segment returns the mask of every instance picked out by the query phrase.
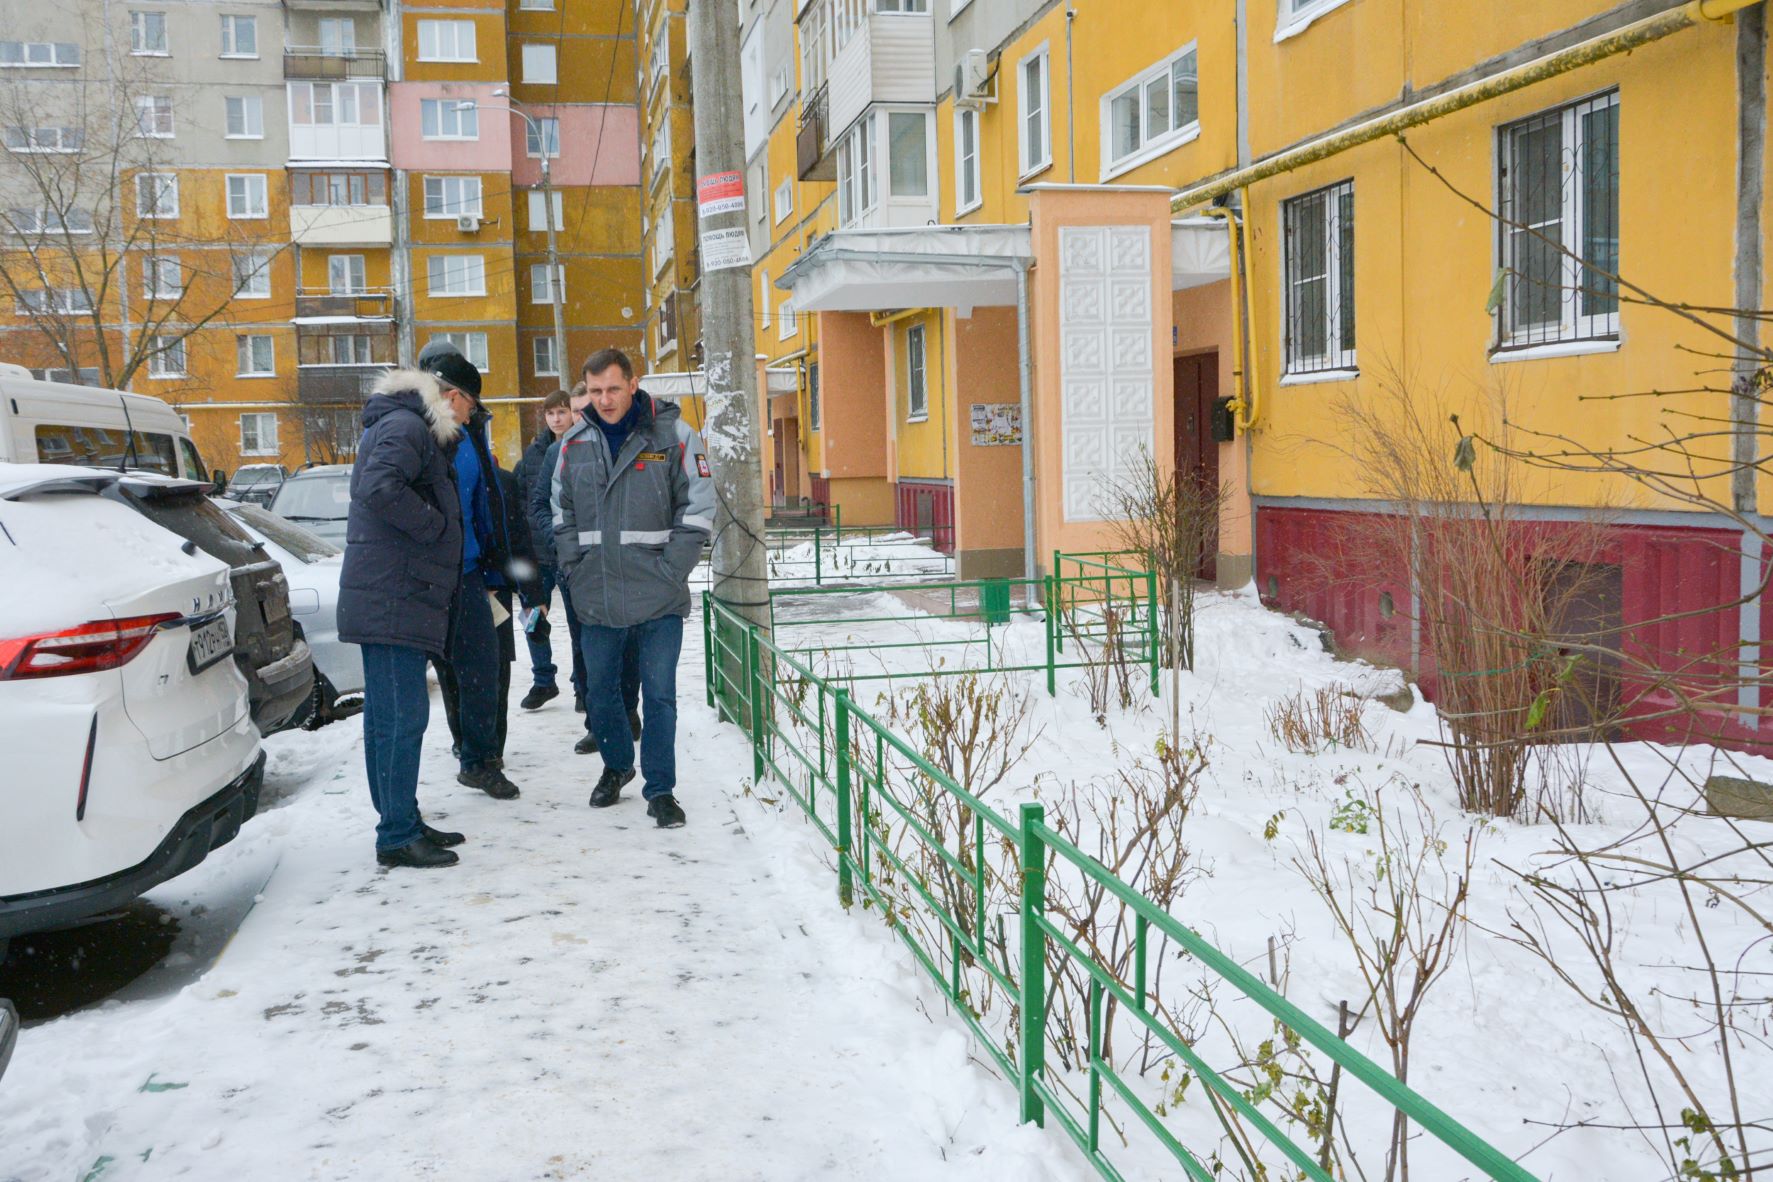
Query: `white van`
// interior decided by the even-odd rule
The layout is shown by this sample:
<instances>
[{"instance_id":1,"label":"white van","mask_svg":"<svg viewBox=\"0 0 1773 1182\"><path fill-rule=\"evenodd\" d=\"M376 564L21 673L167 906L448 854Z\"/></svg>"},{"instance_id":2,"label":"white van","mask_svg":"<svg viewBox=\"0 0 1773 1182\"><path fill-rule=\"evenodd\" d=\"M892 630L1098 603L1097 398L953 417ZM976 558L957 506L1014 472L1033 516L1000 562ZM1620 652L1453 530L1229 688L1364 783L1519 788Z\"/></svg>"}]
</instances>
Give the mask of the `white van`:
<instances>
[{"instance_id":1,"label":"white van","mask_svg":"<svg viewBox=\"0 0 1773 1182\"><path fill-rule=\"evenodd\" d=\"M123 467L207 482L212 479L179 413L165 402L151 396L36 379L21 366L0 362L0 462L66 464L105 468Z\"/></svg>"}]
</instances>

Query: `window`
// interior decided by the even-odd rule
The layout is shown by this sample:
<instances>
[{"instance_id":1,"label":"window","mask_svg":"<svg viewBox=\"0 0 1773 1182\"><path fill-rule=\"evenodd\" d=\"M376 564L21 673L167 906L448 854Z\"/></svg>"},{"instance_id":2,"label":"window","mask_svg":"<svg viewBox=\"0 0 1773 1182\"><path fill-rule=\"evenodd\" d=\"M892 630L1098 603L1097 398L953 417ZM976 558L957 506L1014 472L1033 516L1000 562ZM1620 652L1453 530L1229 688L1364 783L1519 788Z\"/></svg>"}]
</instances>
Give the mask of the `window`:
<instances>
[{"instance_id":1,"label":"window","mask_svg":"<svg viewBox=\"0 0 1773 1182\"><path fill-rule=\"evenodd\" d=\"M875 0L875 11L882 13L924 13L928 11L928 0Z\"/></svg>"},{"instance_id":2,"label":"window","mask_svg":"<svg viewBox=\"0 0 1773 1182\"><path fill-rule=\"evenodd\" d=\"M556 47L551 44L526 44L521 47L522 81L527 84L552 84L556 82Z\"/></svg>"},{"instance_id":3,"label":"window","mask_svg":"<svg viewBox=\"0 0 1773 1182\"><path fill-rule=\"evenodd\" d=\"M54 289L20 290L16 308L17 315L26 316L33 314L53 315L92 312L92 305L85 288L60 288Z\"/></svg>"},{"instance_id":4,"label":"window","mask_svg":"<svg viewBox=\"0 0 1773 1182\"><path fill-rule=\"evenodd\" d=\"M5 148L18 153L76 153L83 147L84 137L81 129L64 127L33 127L7 126L3 132Z\"/></svg>"},{"instance_id":5,"label":"window","mask_svg":"<svg viewBox=\"0 0 1773 1182\"><path fill-rule=\"evenodd\" d=\"M441 341L451 344L484 374L489 370L487 341L488 337L486 332L443 332L432 335L431 341Z\"/></svg>"},{"instance_id":6,"label":"window","mask_svg":"<svg viewBox=\"0 0 1773 1182\"><path fill-rule=\"evenodd\" d=\"M551 197L553 228L557 231L564 229L563 206L563 195L558 189L545 193L537 188L527 191L528 219L529 231L538 233L547 231L544 197Z\"/></svg>"},{"instance_id":7,"label":"window","mask_svg":"<svg viewBox=\"0 0 1773 1182\"><path fill-rule=\"evenodd\" d=\"M165 13L160 11L131 11L131 53L137 55L168 55Z\"/></svg>"},{"instance_id":8,"label":"window","mask_svg":"<svg viewBox=\"0 0 1773 1182\"><path fill-rule=\"evenodd\" d=\"M780 306L778 313L778 339L783 340L790 339L798 333L797 317L793 309L792 303L785 301Z\"/></svg>"},{"instance_id":9,"label":"window","mask_svg":"<svg viewBox=\"0 0 1773 1182\"><path fill-rule=\"evenodd\" d=\"M813 362L807 366L809 425L810 431L818 431L821 427L821 398L819 374L819 363Z\"/></svg>"},{"instance_id":10,"label":"window","mask_svg":"<svg viewBox=\"0 0 1773 1182\"><path fill-rule=\"evenodd\" d=\"M421 134L423 138L435 140L478 140L478 107L474 102L454 99L421 99Z\"/></svg>"},{"instance_id":11,"label":"window","mask_svg":"<svg viewBox=\"0 0 1773 1182\"><path fill-rule=\"evenodd\" d=\"M654 230L653 247L653 257L655 277L674 256L674 219L672 206L668 201Z\"/></svg>"},{"instance_id":12,"label":"window","mask_svg":"<svg viewBox=\"0 0 1773 1182\"><path fill-rule=\"evenodd\" d=\"M428 262L428 291L431 296L485 296L485 269L483 256L475 255L441 254L431 256Z\"/></svg>"},{"instance_id":13,"label":"window","mask_svg":"<svg viewBox=\"0 0 1773 1182\"><path fill-rule=\"evenodd\" d=\"M176 173L140 173L136 178L137 216L145 218L177 218L179 214L179 179Z\"/></svg>"},{"instance_id":14,"label":"window","mask_svg":"<svg viewBox=\"0 0 1773 1182\"><path fill-rule=\"evenodd\" d=\"M43 381L90 386L99 386L99 371L97 367L82 367L75 372L65 368L50 367L40 369L33 367L30 371L33 377ZM41 458L44 454L42 433L47 429L39 425L37 429L39 436L39 454ZM49 459L43 462L57 462Z\"/></svg>"},{"instance_id":15,"label":"window","mask_svg":"<svg viewBox=\"0 0 1773 1182\"><path fill-rule=\"evenodd\" d=\"M956 215L963 214L977 208L982 202L979 151L979 116L977 110L961 109L956 112L955 144L956 148Z\"/></svg>"},{"instance_id":16,"label":"window","mask_svg":"<svg viewBox=\"0 0 1773 1182\"><path fill-rule=\"evenodd\" d=\"M335 295L356 294L366 291L365 255L333 255L328 258L329 293Z\"/></svg>"},{"instance_id":17,"label":"window","mask_svg":"<svg viewBox=\"0 0 1773 1182\"><path fill-rule=\"evenodd\" d=\"M374 364L371 338L368 334L358 333L343 333L327 337L330 347L330 362L335 365L367 365Z\"/></svg>"},{"instance_id":18,"label":"window","mask_svg":"<svg viewBox=\"0 0 1773 1182\"><path fill-rule=\"evenodd\" d=\"M243 334L236 337L237 351L237 376L271 376L275 373L273 337L267 334Z\"/></svg>"},{"instance_id":19,"label":"window","mask_svg":"<svg viewBox=\"0 0 1773 1182\"><path fill-rule=\"evenodd\" d=\"M927 397L925 351L925 328L921 325L910 327L906 336L906 359L908 386L908 420L927 420Z\"/></svg>"},{"instance_id":20,"label":"window","mask_svg":"<svg viewBox=\"0 0 1773 1182\"><path fill-rule=\"evenodd\" d=\"M1048 99L1048 55L1044 47L1035 54L1023 60L1019 68L1020 83L1018 98L1018 108L1021 131L1019 142L1021 175L1027 176L1052 164Z\"/></svg>"},{"instance_id":21,"label":"window","mask_svg":"<svg viewBox=\"0 0 1773 1182\"><path fill-rule=\"evenodd\" d=\"M776 187L774 198L773 220L777 223L781 222L793 213L794 207L794 194L792 177L784 180Z\"/></svg>"},{"instance_id":22,"label":"window","mask_svg":"<svg viewBox=\"0 0 1773 1182\"><path fill-rule=\"evenodd\" d=\"M174 134L174 117L171 97L159 95L137 96L133 100L137 116L137 136L150 138L172 138Z\"/></svg>"},{"instance_id":23,"label":"window","mask_svg":"<svg viewBox=\"0 0 1773 1182\"><path fill-rule=\"evenodd\" d=\"M226 137L231 138L245 138L258 139L263 138L263 110L262 99L259 95L225 96Z\"/></svg>"},{"instance_id":24,"label":"window","mask_svg":"<svg viewBox=\"0 0 1773 1182\"><path fill-rule=\"evenodd\" d=\"M927 196L929 191L927 148L927 115L922 112L895 112L887 114L889 149L889 191L892 196Z\"/></svg>"},{"instance_id":25,"label":"window","mask_svg":"<svg viewBox=\"0 0 1773 1182\"><path fill-rule=\"evenodd\" d=\"M558 265L555 270L553 286L549 282L549 269L546 263L530 265L530 283L532 304L553 304L556 300L556 291L563 301L565 297L565 272L564 265Z\"/></svg>"},{"instance_id":26,"label":"window","mask_svg":"<svg viewBox=\"0 0 1773 1182\"><path fill-rule=\"evenodd\" d=\"M1275 40L1282 40L1302 31L1324 14L1345 4L1349 0L1278 0L1277 9L1278 20Z\"/></svg>"},{"instance_id":27,"label":"window","mask_svg":"<svg viewBox=\"0 0 1773 1182\"><path fill-rule=\"evenodd\" d=\"M771 76L769 94L769 104L772 109L785 97L792 85L792 62L781 65Z\"/></svg>"},{"instance_id":28,"label":"window","mask_svg":"<svg viewBox=\"0 0 1773 1182\"><path fill-rule=\"evenodd\" d=\"M419 61L439 61L476 62L476 30L472 21L460 20L430 20L422 19L418 22Z\"/></svg>"},{"instance_id":29,"label":"window","mask_svg":"<svg viewBox=\"0 0 1773 1182\"><path fill-rule=\"evenodd\" d=\"M291 124L298 126L354 126L379 127L381 123L379 84L371 82L357 83L296 82L288 84Z\"/></svg>"},{"instance_id":30,"label":"window","mask_svg":"<svg viewBox=\"0 0 1773 1182\"><path fill-rule=\"evenodd\" d=\"M249 298L268 298L271 294L270 269L273 253L269 248L236 248L231 257L234 291L236 297Z\"/></svg>"},{"instance_id":31,"label":"window","mask_svg":"<svg viewBox=\"0 0 1773 1182\"><path fill-rule=\"evenodd\" d=\"M760 270L758 274L759 282L759 294L758 305L760 325L766 329L770 326L772 318L770 296L771 290L768 272Z\"/></svg>"},{"instance_id":32,"label":"window","mask_svg":"<svg viewBox=\"0 0 1773 1182\"><path fill-rule=\"evenodd\" d=\"M532 343L533 351L533 371L536 377L557 376L559 372L555 357L555 339L549 336L535 338Z\"/></svg>"},{"instance_id":33,"label":"window","mask_svg":"<svg viewBox=\"0 0 1773 1182\"><path fill-rule=\"evenodd\" d=\"M226 174L227 215L232 219L255 219L268 217L268 188L266 174Z\"/></svg>"},{"instance_id":34,"label":"window","mask_svg":"<svg viewBox=\"0 0 1773 1182\"><path fill-rule=\"evenodd\" d=\"M382 173L315 173L296 172L290 175L291 202L298 205L363 206L386 204L386 176Z\"/></svg>"},{"instance_id":35,"label":"window","mask_svg":"<svg viewBox=\"0 0 1773 1182\"><path fill-rule=\"evenodd\" d=\"M1500 261L1507 277L1499 319L1499 347L1504 349L1583 340L1616 340L1619 334L1617 285L1608 275L1617 274L1619 249L1618 92L1612 92L1501 128L1499 153Z\"/></svg>"},{"instance_id":36,"label":"window","mask_svg":"<svg viewBox=\"0 0 1773 1182\"><path fill-rule=\"evenodd\" d=\"M670 24L668 13L666 19L662 21L653 39L652 54L650 61L650 83L655 86L668 73L669 63Z\"/></svg>"},{"instance_id":37,"label":"window","mask_svg":"<svg viewBox=\"0 0 1773 1182\"><path fill-rule=\"evenodd\" d=\"M875 204L875 186L872 171L872 140L875 115L868 115L859 120L856 127L839 147L838 174L840 221L846 225L852 223L873 209Z\"/></svg>"},{"instance_id":38,"label":"window","mask_svg":"<svg viewBox=\"0 0 1773 1182\"><path fill-rule=\"evenodd\" d=\"M526 123L526 152L530 158L541 158L545 149L547 157L554 158L560 157L560 124L558 118L548 117L536 118L534 126Z\"/></svg>"},{"instance_id":39,"label":"window","mask_svg":"<svg viewBox=\"0 0 1773 1182\"><path fill-rule=\"evenodd\" d=\"M1104 174L1139 163L1191 139L1199 128L1197 61L1196 46L1192 45L1102 98Z\"/></svg>"},{"instance_id":40,"label":"window","mask_svg":"<svg viewBox=\"0 0 1773 1182\"><path fill-rule=\"evenodd\" d=\"M149 376L154 377L184 377L186 369L186 351L184 338L158 335L149 338L150 354L148 360Z\"/></svg>"},{"instance_id":41,"label":"window","mask_svg":"<svg viewBox=\"0 0 1773 1182\"><path fill-rule=\"evenodd\" d=\"M519 8L523 10L554 11L554 0L520 0Z\"/></svg>"},{"instance_id":42,"label":"window","mask_svg":"<svg viewBox=\"0 0 1773 1182\"><path fill-rule=\"evenodd\" d=\"M143 296L149 299L180 299L184 291L184 279L181 258L176 255L151 255L143 260L144 281Z\"/></svg>"},{"instance_id":43,"label":"window","mask_svg":"<svg viewBox=\"0 0 1773 1182\"><path fill-rule=\"evenodd\" d=\"M354 18L323 18L318 21L320 48L323 55L335 57L351 57L355 55L356 49Z\"/></svg>"},{"instance_id":44,"label":"window","mask_svg":"<svg viewBox=\"0 0 1773 1182\"><path fill-rule=\"evenodd\" d=\"M1283 202L1283 261L1285 280L1285 367L1287 376L1355 370L1354 205L1352 181L1347 181Z\"/></svg>"},{"instance_id":45,"label":"window","mask_svg":"<svg viewBox=\"0 0 1773 1182\"><path fill-rule=\"evenodd\" d=\"M257 58L256 17L239 15L223 14L221 18L221 57Z\"/></svg>"},{"instance_id":46,"label":"window","mask_svg":"<svg viewBox=\"0 0 1773 1182\"><path fill-rule=\"evenodd\" d=\"M3 215L12 233L21 236L44 234L66 234L79 235L92 234L94 225L92 213L75 207L62 210L43 208L11 208L5 210Z\"/></svg>"},{"instance_id":47,"label":"window","mask_svg":"<svg viewBox=\"0 0 1773 1182\"><path fill-rule=\"evenodd\" d=\"M278 421L275 413L245 413L240 416L240 451L243 456L274 456L279 454L278 441Z\"/></svg>"},{"instance_id":48,"label":"window","mask_svg":"<svg viewBox=\"0 0 1773 1182\"><path fill-rule=\"evenodd\" d=\"M667 107L651 142L652 183L656 183L664 175L671 158L671 144L669 108Z\"/></svg>"},{"instance_id":49,"label":"window","mask_svg":"<svg viewBox=\"0 0 1773 1182\"><path fill-rule=\"evenodd\" d=\"M28 42L20 41L0 41L0 67L48 68L78 66L81 61L80 46L74 43Z\"/></svg>"},{"instance_id":50,"label":"window","mask_svg":"<svg viewBox=\"0 0 1773 1182\"><path fill-rule=\"evenodd\" d=\"M424 178L425 211L424 216L428 218L452 218L462 216L480 216L482 212L482 192L481 179L477 176L428 176Z\"/></svg>"},{"instance_id":51,"label":"window","mask_svg":"<svg viewBox=\"0 0 1773 1182\"><path fill-rule=\"evenodd\" d=\"M655 329L655 359L676 349L677 323L677 292L673 291L665 294L659 305Z\"/></svg>"},{"instance_id":52,"label":"window","mask_svg":"<svg viewBox=\"0 0 1773 1182\"><path fill-rule=\"evenodd\" d=\"M745 199L748 210L760 227L767 226L769 220L770 194L768 175L767 160L760 160L757 165L748 175L745 190Z\"/></svg>"}]
</instances>

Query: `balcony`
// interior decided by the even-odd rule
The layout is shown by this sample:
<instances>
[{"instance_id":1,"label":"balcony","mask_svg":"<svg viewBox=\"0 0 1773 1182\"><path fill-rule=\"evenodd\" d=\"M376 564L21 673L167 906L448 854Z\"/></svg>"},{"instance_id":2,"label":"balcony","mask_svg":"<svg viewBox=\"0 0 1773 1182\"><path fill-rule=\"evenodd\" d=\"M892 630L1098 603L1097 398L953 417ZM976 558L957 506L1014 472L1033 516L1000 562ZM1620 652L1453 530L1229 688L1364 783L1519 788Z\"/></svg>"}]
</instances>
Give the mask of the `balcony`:
<instances>
[{"instance_id":1,"label":"balcony","mask_svg":"<svg viewBox=\"0 0 1773 1182\"><path fill-rule=\"evenodd\" d=\"M296 299L296 316L294 322L297 326L347 324L352 322L391 323L396 315L395 297L392 289L367 289L350 293L318 292L298 292Z\"/></svg>"},{"instance_id":2,"label":"balcony","mask_svg":"<svg viewBox=\"0 0 1773 1182\"><path fill-rule=\"evenodd\" d=\"M287 46L284 51L283 70L285 79L310 79L383 78L385 74L385 56L382 50L366 49L338 49L316 46Z\"/></svg>"},{"instance_id":3,"label":"balcony","mask_svg":"<svg viewBox=\"0 0 1773 1182\"><path fill-rule=\"evenodd\" d=\"M828 87L822 83L813 93L804 99L800 110L796 134L797 174L800 180L832 181L836 179L836 161L830 140L827 116Z\"/></svg>"},{"instance_id":4,"label":"balcony","mask_svg":"<svg viewBox=\"0 0 1773 1182\"><path fill-rule=\"evenodd\" d=\"M376 12L385 11L386 7L385 0L283 0L284 7L292 11L309 12L336 12L347 11L358 12L365 11Z\"/></svg>"},{"instance_id":5,"label":"balcony","mask_svg":"<svg viewBox=\"0 0 1773 1182\"><path fill-rule=\"evenodd\" d=\"M304 365L297 367L297 397L300 402L312 405L361 405L372 391L375 384L387 371L388 367L383 365Z\"/></svg>"},{"instance_id":6,"label":"balcony","mask_svg":"<svg viewBox=\"0 0 1773 1182\"><path fill-rule=\"evenodd\" d=\"M388 368L396 364L397 344L392 320L297 315L297 392L299 401L313 405L359 405ZM298 296L298 311L304 306L302 301L322 298ZM345 305L317 305L336 309Z\"/></svg>"},{"instance_id":7,"label":"balcony","mask_svg":"<svg viewBox=\"0 0 1773 1182\"><path fill-rule=\"evenodd\" d=\"M387 247L392 244L392 220L390 206L376 205L290 205L290 227L291 241L302 246L350 246Z\"/></svg>"},{"instance_id":8,"label":"balcony","mask_svg":"<svg viewBox=\"0 0 1773 1182\"><path fill-rule=\"evenodd\" d=\"M936 94L934 33L931 16L927 13L870 13L853 28L834 54L825 73L830 90L827 135L841 137L870 106L879 103L932 104Z\"/></svg>"}]
</instances>

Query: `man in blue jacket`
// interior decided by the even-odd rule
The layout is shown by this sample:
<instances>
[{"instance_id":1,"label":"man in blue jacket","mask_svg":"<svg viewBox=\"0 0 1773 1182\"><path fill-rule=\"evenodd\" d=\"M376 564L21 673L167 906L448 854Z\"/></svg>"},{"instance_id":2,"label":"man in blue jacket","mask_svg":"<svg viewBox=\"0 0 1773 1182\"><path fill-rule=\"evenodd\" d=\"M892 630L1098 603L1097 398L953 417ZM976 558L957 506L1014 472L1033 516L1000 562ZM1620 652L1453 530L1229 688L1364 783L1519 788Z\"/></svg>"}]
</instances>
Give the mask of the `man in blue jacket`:
<instances>
[{"instance_id":1,"label":"man in blue jacket","mask_svg":"<svg viewBox=\"0 0 1773 1182\"><path fill-rule=\"evenodd\" d=\"M364 736L369 788L379 819L376 834L377 860L384 866L435 867L454 865L462 835L434 829L422 821L416 798L421 746L428 720L427 658L445 653L463 546L462 520L453 461L461 428L473 409L473 399L427 372L394 370L379 381L361 416L364 427L350 481L351 497L337 611L339 638L361 646L365 675Z\"/></svg>"}]
</instances>

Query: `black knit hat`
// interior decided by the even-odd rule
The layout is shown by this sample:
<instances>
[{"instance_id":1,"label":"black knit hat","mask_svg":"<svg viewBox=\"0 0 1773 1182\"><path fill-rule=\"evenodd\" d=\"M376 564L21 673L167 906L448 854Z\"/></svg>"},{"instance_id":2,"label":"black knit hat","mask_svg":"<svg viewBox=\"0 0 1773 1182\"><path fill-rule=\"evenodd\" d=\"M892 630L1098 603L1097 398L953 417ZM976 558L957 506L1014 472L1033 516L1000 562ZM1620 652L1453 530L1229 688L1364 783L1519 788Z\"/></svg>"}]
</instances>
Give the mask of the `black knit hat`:
<instances>
[{"instance_id":1,"label":"black knit hat","mask_svg":"<svg viewBox=\"0 0 1773 1182\"><path fill-rule=\"evenodd\" d=\"M420 351L417 364L420 370L431 373L447 384L464 392L478 402L481 391L481 375L477 368L452 344L446 341L433 340Z\"/></svg>"}]
</instances>

